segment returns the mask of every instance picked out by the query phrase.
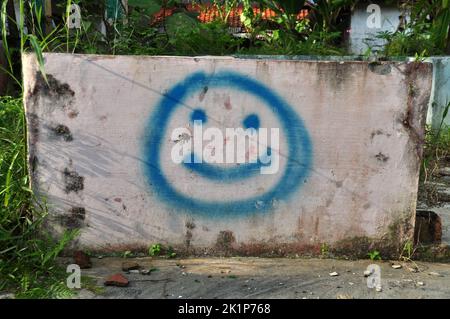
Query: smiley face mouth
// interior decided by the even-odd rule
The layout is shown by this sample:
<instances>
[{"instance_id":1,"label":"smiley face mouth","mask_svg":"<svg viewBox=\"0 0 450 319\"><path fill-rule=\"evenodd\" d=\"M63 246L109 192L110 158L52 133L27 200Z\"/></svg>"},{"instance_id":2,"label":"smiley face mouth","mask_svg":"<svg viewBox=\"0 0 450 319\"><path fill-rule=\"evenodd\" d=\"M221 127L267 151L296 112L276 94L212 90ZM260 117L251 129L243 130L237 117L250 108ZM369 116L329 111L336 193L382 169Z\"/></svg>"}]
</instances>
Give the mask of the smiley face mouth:
<instances>
[{"instance_id":1,"label":"smiley face mouth","mask_svg":"<svg viewBox=\"0 0 450 319\"><path fill-rule=\"evenodd\" d=\"M231 168L225 168L218 165L198 161L198 157L192 152L183 163L184 167L193 172L205 178L212 180L226 182L232 182L251 177L260 173L262 167L269 167L271 164L270 156L272 151L269 146L266 151L266 153L270 160L263 161L259 157L255 163L248 163L236 164L236 166Z\"/></svg>"}]
</instances>

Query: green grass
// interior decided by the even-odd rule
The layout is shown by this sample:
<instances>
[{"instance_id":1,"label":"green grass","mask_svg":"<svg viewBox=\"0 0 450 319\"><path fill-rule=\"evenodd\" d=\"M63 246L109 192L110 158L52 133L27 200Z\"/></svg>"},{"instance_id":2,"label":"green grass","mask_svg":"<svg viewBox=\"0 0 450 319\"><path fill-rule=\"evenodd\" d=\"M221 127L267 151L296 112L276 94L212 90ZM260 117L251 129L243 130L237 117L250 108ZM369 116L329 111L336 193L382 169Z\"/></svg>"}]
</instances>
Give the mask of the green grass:
<instances>
[{"instance_id":1,"label":"green grass","mask_svg":"<svg viewBox=\"0 0 450 319\"><path fill-rule=\"evenodd\" d=\"M427 129L426 137L425 141L423 161L422 173L422 177L425 181L434 174L437 169L445 162L449 162L450 150L450 127L445 125L441 125L437 133L432 130L431 128Z\"/></svg>"},{"instance_id":2,"label":"green grass","mask_svg":"<svg viewBox=\"0 0 450 319\"><path fill-rule=\"evenodd\" d=\"M73 293L65 286L65 270L57 266L56 259L65 246L76 234L72 232L65 233L59 241L54 240L47 234L43 232L41 226L47 211L35 202L32 192L29 188L29 179L27 170L25 124L24 113L21 98L0 97L0 291L7 291L15 293L17 298L43 298L66 297Z\"/></svg>"}]
</instances>

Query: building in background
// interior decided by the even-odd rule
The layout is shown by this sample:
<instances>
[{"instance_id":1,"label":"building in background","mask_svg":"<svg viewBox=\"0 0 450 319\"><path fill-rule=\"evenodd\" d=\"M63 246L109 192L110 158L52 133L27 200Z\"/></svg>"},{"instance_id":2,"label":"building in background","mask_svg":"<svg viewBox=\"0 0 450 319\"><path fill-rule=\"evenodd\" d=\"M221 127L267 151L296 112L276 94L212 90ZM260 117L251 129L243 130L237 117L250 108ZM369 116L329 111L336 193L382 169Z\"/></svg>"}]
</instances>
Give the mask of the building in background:
<instances>
[{"instance_id":1,"label":"building in background","mask_svg":"<svg viewBox=\"0 0 450 319\"><path fill-rule=\"evenodd\" d=\"M376 36L383 32L394 32L404 26L409 16L409 14L400 8L400 4L396 2L386 4L382 1L360 1L355 7L352 13L349 34L349 50L351 54L358 55L364 55L368 50L375 51L380 51L387 42L383 39Z\"/></svg>"}]
</instances>

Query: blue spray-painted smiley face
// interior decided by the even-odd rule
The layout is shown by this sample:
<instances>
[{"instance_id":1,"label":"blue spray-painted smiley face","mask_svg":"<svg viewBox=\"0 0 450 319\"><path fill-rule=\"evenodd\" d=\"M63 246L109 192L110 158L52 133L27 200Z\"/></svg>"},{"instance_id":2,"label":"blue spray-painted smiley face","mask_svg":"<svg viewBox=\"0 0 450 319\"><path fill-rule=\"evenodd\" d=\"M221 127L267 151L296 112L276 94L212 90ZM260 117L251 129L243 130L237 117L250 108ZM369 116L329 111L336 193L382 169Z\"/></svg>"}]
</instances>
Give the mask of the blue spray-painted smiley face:
<instances>
[{"instance_id":1,"label":"blue spray-painted smiley face","mask_svg":"<svg viewBox=\"0 0 450 319\"><path fill-rule=\"evenodd\" d=\"M191 74L170 89L160 101L151 115L144 136L143 154L144 160L144 173L153 194L165 203L178 211L213 217L245 216L249 214L270 212L274 206L274 202L287 199L298 190L301 185L305 182L310 170L312 159L312 147L310 137L299 115L280 97L265 85L247 76L234 72L221 71L210 75L200 72ZM175 112L187 106L186 102L192 95L204 92L211 89L234 90L251 96L270 111L278 119L285 140L286 150L283 154L286 158L283 170L277 173L278 177L276 182L262 194L254 194L247 198L230 197L226 200L211 199L207 196L195 196L174 185L174 178L165 173L164 166L165 161L171 161L170 155L162 151L163 145L167 141L168 125ZM242 165L231 169L205 163L179 164L200 178L207 178L218 184L240 181L241 185L246 179L252 177L261 165L259 161L255 163ZM243 118L241 124L242 128L260 128L261 120L257 113L250 113ZM190 117L188 121L201 121L205 124L208 120L207 109L197 108L193 109L189 107ZM197 187L193 178L189 187ZM249 182L251 187L258 187L253 182Z\"/></svg>"}]
</instances>

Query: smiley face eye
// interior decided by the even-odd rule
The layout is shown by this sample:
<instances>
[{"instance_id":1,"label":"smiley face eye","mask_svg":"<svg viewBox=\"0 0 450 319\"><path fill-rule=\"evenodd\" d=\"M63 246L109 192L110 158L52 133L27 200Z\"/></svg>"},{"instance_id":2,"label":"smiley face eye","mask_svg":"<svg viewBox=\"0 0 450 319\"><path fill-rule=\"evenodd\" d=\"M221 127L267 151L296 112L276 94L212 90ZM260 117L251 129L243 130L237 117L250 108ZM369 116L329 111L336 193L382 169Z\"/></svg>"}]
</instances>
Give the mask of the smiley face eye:
<instances>
[{"instance_id":1,"label":"smiley face eye","mask_svg":"<svg viewBox=\"0 0 450 319\"><path fill-rule=\"evenodd\" d=\"M254 114L250 114L252 115L248 115L243 121L243 125L245 129L252 128L258 130L260 126L260 121L258 115Z\"/></svg>"},{"instance_id":2,"label":"smiley face eye","mask_svg":"<svg viewBox=\"0 0 450 319\"><path fill-rule=\"evenodd\" d=\"M206 113L201 109L194 109L191 115L191 120L193 124L194 122L195 121L203 121L201 122L206 123L207 119Z\"/></svg>"}]
</instances>

